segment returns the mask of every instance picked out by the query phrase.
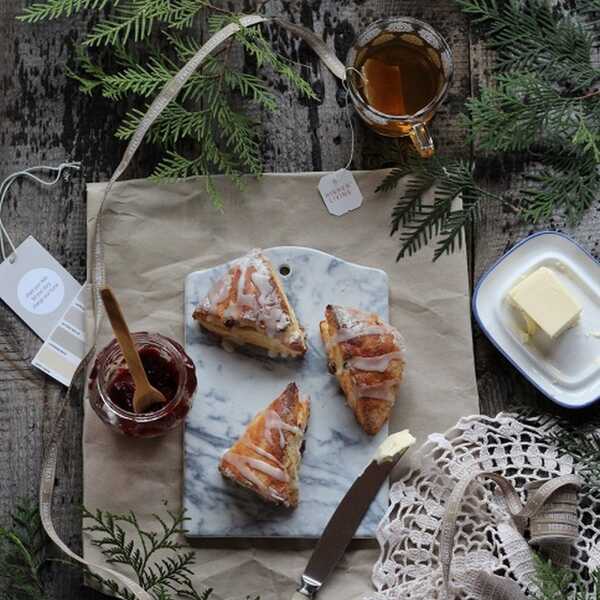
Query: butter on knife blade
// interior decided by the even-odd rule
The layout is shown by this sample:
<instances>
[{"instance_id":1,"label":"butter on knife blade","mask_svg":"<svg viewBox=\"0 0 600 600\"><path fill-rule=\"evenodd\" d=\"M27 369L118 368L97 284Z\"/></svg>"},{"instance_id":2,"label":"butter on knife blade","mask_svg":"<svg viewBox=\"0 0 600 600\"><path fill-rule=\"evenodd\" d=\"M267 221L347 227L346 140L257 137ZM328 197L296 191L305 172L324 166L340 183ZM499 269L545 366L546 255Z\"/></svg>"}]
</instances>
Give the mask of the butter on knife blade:
<instances>
[{"instance_id":1,"label":"butter on knife blade","mask_svg":"<svg viewBox=\"0 0 600 600\"><path fill-rule=\"evenodd\" d=\"M395 461L411 446L415 443L415 439L407 429L399 432L389 435L379 447L374 457L374 461L380 464L386 462Z\"/></svg>"},{"instance_id":2,"label":"butter on knife blade","mask_svg":"<svg viewBox=\"0 0 600 600\"><path fill-rule=\"evenodd\" d=\"M414 444L415 439L407 430L390 435L380 446L373 459L352 485L338 506L328 523L308 563L297 592L293 595L293 600L303 600L314 597L341 558L379 489L403 454Z\"/></svg>"}]
</instances>

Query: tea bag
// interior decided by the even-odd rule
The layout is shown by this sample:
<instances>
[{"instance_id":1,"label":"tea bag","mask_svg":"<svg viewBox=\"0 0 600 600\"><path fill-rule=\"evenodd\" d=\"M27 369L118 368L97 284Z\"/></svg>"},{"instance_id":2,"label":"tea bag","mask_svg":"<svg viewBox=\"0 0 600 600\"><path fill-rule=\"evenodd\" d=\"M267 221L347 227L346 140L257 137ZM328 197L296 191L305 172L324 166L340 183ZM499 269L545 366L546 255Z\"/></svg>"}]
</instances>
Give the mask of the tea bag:
<instances>
[{"instance_id":1,"label":"tea bag","mask_svg":"<svg viewBox=\"0 0 600 600\"><path fill-rule=\"evenodd\" d=\"M366 83L363 92L368 103L379 111L392 115L401 115L406 114L402 81L402 75L400 66L392 64L388 64L376 58L368 58L361 68L361 73ZM369 85L369 82L377 82L385 82L385 87L380 85ZM389 89L393 89L394 93L389 93Z\"/></svg>"}]
</instances>

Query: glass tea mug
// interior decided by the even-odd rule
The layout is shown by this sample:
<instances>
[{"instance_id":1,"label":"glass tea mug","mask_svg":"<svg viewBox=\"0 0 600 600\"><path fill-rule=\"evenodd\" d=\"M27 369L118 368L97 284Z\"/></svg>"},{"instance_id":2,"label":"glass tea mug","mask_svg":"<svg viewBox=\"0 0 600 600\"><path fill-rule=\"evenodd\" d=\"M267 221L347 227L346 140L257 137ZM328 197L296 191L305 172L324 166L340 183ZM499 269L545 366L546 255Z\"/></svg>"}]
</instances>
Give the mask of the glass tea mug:
<instances>
[{"instance_id":1,"label":"glass tea mug","mask_svg":"<svg viewBox=\"0 0 600 600\"><path fill-rule=\"evenodd\" d=\"M428 123L446 98L453 75L452 53L445 39L426 23L410 17L391 17L374 22L357 38L349 52L347 72L348 76L347 83L350 97L355 108L363 121L379 134L390 137L398 137L409 136L418 153L425 158L432 156L434 152L434 142L428 130ZM431 66L438 74L437 91L427 103L410 114L387 114L371 105L361 91L364 86L364 78L359 69L365 55L379 44L388 43L395 38L404 45L412 46L421 53L426 52ZM388 92L393 93L392 87Z\"/></svg>"}]
</instances>

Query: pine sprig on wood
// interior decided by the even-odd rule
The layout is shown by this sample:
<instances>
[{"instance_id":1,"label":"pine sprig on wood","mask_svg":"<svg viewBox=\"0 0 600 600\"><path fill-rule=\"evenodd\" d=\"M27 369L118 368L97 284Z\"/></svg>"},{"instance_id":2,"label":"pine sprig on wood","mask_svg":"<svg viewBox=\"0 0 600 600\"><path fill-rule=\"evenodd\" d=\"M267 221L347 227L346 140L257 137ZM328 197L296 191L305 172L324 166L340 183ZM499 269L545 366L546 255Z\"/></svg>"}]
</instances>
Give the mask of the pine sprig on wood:
<instances>
[{"instance_id":1,"label":"pine sprig on wood","mask_svg":"<svg viewBox=\"0 0 600 600\"><path fill-rule=\"evenodd\" d=\"M48 0L45 2L37 2L25 8L23 14L17 17L21 21L31 23L36 23L43 20L48 20L57 19L63 17L70 17L79 12L88 9L94 9L101 10L112 0Z\"/></svg>"},{"instance_id":2,"label":"pine sprig on wood","mask_svg":"<svg viewBox=\"0 0 600 600\"><path fill-rule=\"evenodd\" d=\"M301 96L307 99L317 99L317 96L309 83L297 72L296 67L293 63L283 56L275 52L258 28L247 28L237 32L236 37L241 43L248 55L255 59L258 69L268 65L278 74L291 83ZM227 19L214 14L210 21L212 31L218 30L227 23Z\"/></svg>"},{"instance_id":3,"label":"pine sprig on wood","mask_svg":"<svg viewBox=\"0 0 600 600\"><path fill-rule=\"evenodd\" d=\"M240 188L243 174L258 176L262 173L261 131L258 123L249 117L248 105L258 106L268 112L277 112L277 95L260 74L246 73L231 62L232 45L239 45L259 68L268 68L283 79L303 97L316 98L312 86L299 75L298 67L273 49L259 28L254 27L237 33L208 58L186 84L174 103L167 108L150 131L148 141L161 147L162 158L154 169L153 177L160 180L218 173L226 174ZM211 32L239 19L239 15L203 0L48 0L30 4L19 18L30 23L73 15L84 10L98 12L98 21L77 49L77 68L69 69L68 74L78 81L81 91L87 94L99 93L113 102L127 102L133 105L116 131L117 138L125 140L130 138L151 101L201 46L187 30L196 23L208 21ZM215 205L222 206L214 181L209 178L205 189Z\"/></svg>"},{"instance_id":4,"label":"pine sprig on wood","mask_svg":"<svg viewBox=\"0 0 600 600\"><path fill-rule=\"evenodd\" d=\"M200 592L195 589L190 578L193 574L191 568L194 563L194 553L178 541L177 537L185 532L185 515L167 511L166 516L154 515L156 530L149 531L142 529L135 514L131 512L123 515L117 515L104 511L98 510L94 513L84 510L84 531L92 536L92 541L101 551L108 563L126 566L131 571L127 574L133 576L142 587L154 595L157 600L174 600L178 598L187 598L191 600L208 600L213 590L207 589ZM107 588L111 593L129 600L135 600L135 597L115 580L91 574L96 581Z\"/></svg>"},{"instance_id":5,"label":"pine sprig on wood","mask_svg":"<svg viewBox=\"0 0 600 600\"><path fill-rule=\"evenodd\" d=\"M154 528L147 530L142 528L136 515L132 512L122 515L100 510L92 513L84 509L83 514L84 523L83 530L89 535L108 563L125 567L122 572L135 580L157 600L208 600L212 594L210 587L198 591L192 582L194 559L194 552L178 540L185 531L185 514L167 511L162 515L154 515ZM42 577L42 571L55 565L64 565L70 568L79 567L78 563L46 557L48 540L43 531L38 508L34 501L21 501L11 516L12 524L11 528L0 528L0 599L5 600L49 600ZM117 581L88 571L88 575L112 595L127 600L136 600L135 596Z\"/></svg>"},{"instance_id":6,"label":"pine sprig on wood","mask_svg":"<svg viewBox=\"0 0 600 600\"><path fill-rule=\"evenodd\" d=\"M584 132L589 132L588 126L597 127L600 117L600 103L595 95L574 96L561 93L556 84L541 77L537 73L523 72L519 73L502 74L495 78L493 87L487 87L482 90L480 96L469 100L466 105L467 111L465 123L471 135L471 139L482 150L497 152L525 151L543 144L550 146L557 143L569 144L578 143L576 137Z\"/></svg>"},{"instance_id":7,"label":"pine sprig on wood","mask_svg":"<svg viewBox=\"0 0 600 600\"><path fill-rule=\"evenodd\" d=\"M509 72L534 72L542 77L559 82L573 90L586 90L600 77L600 71L592 65L590 58L594 40L592 32L570 12L564 12L545 0L457 0L458 7L483 29L487 46L496 52L496 68Z\"/></svg>"},{"instance_id":8,"label":"pine sprig on wood","mask_svg":"<svg viewBox=\"0 0 600 600\"><path fill-rule=\"evenodd\" d=\"M45 597L41 574L46 563L45 550L46 537L42 529L39 513L36 506L28 501L20 501L11 517L13 527L7 528L0 528L0 598L8 600L41 600Z\"/></svg>"},{"instance_id":9,"label":"pine sprig on wood","mask_svg":"<svg viewBox=\"0 0 600 600\"><path fill-rule=\"evenodd\" d=\"M560 213L572 224L578 222L585 211L597 204L600 193L600 92L595 85L600 82L600 70L592 60L592 51L599 43L596 30L600 23L600 0L578 0L571 10L564 10L544 0L455 0L462 11L471 17L485 34L485 44L496 52L496 73L489 84L467 102L462 120L475 153L483 152L487 158L519 152L526 165L524 176L525 186L515 194L511 206L523 220L536 223ZM434 259L458 246L465 229L477 223L477 206L488 194L457 165L457 160L438 157L437 161L413 159L403 167L404 174L417 179L404 190L392 217L393 232L401 225L399 258L417 250L439 234L439 240ZM443 207L456 189L461 189L467 212L450 215ZM437 203L423 207L418 201L431 188L430 181L440 188Z\"/></svg>"},{"instance_id":10,"label":"pine sprig on wood","mask_svg":"<svg viewBox=\"0 0 600 600\"><path fill-rule=\"evenodd\" d=\"M532 222L549 219L558 211L562 212L570 223L576 223L585 211L598 203L600 184L599 162L594 158L595 150L590 146L586 151L575 146L568 148L557 147L544 154L543 165L539 170L529 172L525 179L531 184L520 191L522 199L517 208L523 218Z\"/></svg>"},{"instance_id":11,"label":"pine sprig on wood","mask_svg":"<svg viewBox=\"0 0 600 600\"><path fill-rule=\"evenodd\" d=\"M479 218L481 201L494 196L477 186L473 177L472 165L466 161L458 160L446 161L437 157L424 161L411 153L401 167L393 169L376 190L388 191L396 187L403 180L403 187L400 199L392 211L391 235L398 234L400 245L397 260L413 254L431 241L435 236L439 236L434 253L434 261L444 254L452 253L456 248L462 248L466 229L477 225Z\"/></svg>"},{"instance_id":12,"label":"pine sprig on wood","mask_svg":"<svg viewBox=\"0 0 600 600\"><path fill-rule=\"evenodd\" d=\"M121 46L130 41L139 42L149 37L156 25L161 24L169 28L178 29L191 26L194 18L208 3L201 0L123 0L112 3L113 9L112 14L98 22L84 41L84 45L92 47L97 46ZM22 20L28 20L26 11ZM67 4L75 0L62 0ZM91 8L100 8L92 3Z\"/></svg>"}]
</instances>

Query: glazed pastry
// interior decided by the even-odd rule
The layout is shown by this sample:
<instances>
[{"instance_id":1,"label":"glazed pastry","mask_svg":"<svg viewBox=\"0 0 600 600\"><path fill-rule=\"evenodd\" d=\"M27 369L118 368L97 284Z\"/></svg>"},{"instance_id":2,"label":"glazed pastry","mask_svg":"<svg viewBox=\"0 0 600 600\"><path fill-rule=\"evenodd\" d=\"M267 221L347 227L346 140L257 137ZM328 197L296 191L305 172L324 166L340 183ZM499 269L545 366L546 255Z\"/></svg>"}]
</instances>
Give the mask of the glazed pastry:
<instances>
[{"instance_id":1,"label":"glazed pastry","mask_svg":"<svg viewBox=\"0 0 600 600\"><path fill-rule=\"evenodd\" d=\"M321 336L326 347L330 372L336 375L349 404L353 411L358 422L367 433L372 435L377 433L388 419L397 396L404 369L403 344L399 332L392 326L383 322L377 315L352 308L328 305L325 311L325 320L320 323Z\"/></svg>"},{"instance_id":2,"label":"glazed pastry","mask_svg":"<svg viewBox=\"0 0 600 600\"><path fill-rule=\"evenodd\" d=\"M243 257L233 262L228 272L214 284L207 296L194 312L193 316L203 327L229 341L240 344L249 344L266 349L273 356L297 357L305 354L307 350L305 333L301 327L283 289L281 282L271 263L260 251L255 249Z\"/></svg>"},{"instance_id":3,"label":"glazed pastry","mask_svg":"<svg viewBox=\"0 0 600 600\"><path fill-rule=\"evenodd\" d=\"M241 438L225 453L220 462L219 469L223 476L254 492L267 502L292 507L298 506L299 490L299 469L301 458L301 449L310 411L309 399L300 399L298 387L295 383L290 383L281 395L251 421Z\"/></svg>"}]
</instances>

